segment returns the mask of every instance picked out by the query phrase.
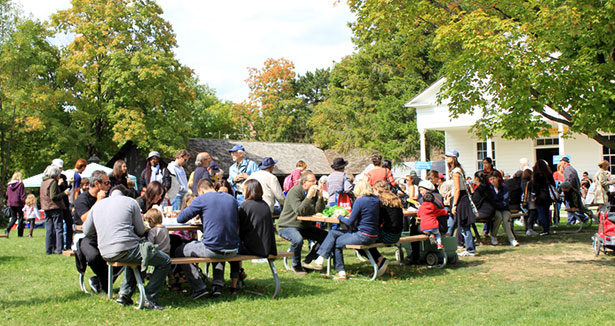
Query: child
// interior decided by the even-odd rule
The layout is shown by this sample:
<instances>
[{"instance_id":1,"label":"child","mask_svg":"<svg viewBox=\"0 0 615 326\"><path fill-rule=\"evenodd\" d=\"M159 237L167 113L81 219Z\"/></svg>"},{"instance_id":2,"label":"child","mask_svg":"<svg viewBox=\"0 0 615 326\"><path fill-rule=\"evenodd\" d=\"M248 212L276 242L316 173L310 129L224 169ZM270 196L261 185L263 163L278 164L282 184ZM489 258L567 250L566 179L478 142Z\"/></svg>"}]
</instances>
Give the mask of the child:
<instances>
[{"instance_id":1,"label":"child","mask_svg":"<svg viewBox=\"0 0 615 326\"><path fill-rule=\"evenodd\" d=\"M32 238L33 234L33 231L35 223L35 219L40 219L40 214L37 206L37 202L36 198L33 194L29 194L26 199L25 205L22 209L25 218L29 223L29 233L28 237Z\"/></svg>"},{"instance_id":2,"label":"child","mask_svg":"<svg viewBox=\"0 0 615 326\"><path fill-rule=\"evenodd\" d=\"M147 241L151 242L158 245L158 250L165 252L168 255L170 255L170 242L169 233L167 229L162 226L162 213L156 208L152 208L146 212L144 216L145 220L149 225L151 229L149 231L147 237Z\"/></svg>"},{"instance_id":3,"label":"child","mask_svg":"<svg viewBox=\"0 0 615 326\"><path fill-rule=\"evenodd\" d=\"M429 234L430 243L437 244L438 251L444 248L441 242L441 238L439 230L439 224L437 218L438 216L447 215L447 211L444 209L439 209L434 203L434 195L430 192L428 192L423 195L423 202L420 206L418 210L417 215L420 219L421 232Z\"/></svg>"}]
</instances>

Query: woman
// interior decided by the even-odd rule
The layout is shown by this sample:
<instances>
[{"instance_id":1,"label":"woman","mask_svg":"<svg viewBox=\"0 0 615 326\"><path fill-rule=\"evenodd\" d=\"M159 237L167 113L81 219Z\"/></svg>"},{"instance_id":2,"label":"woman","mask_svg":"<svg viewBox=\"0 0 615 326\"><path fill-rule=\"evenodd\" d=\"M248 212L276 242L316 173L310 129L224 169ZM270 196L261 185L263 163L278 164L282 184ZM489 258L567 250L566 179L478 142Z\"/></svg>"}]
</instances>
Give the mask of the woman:
<instances>
[{"instance_id":1,"label":"woman","mask_svg":"<svg viewBox=\"0 0 615 326\"><path fill-rule=\"evenodd\" d=\"M611 180L611 175L608 170L609 162L605 160L603 160L598 163L599 170L594 177L594 182L596 185L594 201L595 204L598 204L598 213L604 205L608 203L608 187L613 183Z\"/></svg>"},{"instance_id":2,"label":"woman","mask_svg":"<svg viewBox=\"0 0 615 326\"><path fill-rule=\"evenodd\" d=\"M586 171L582 173L582 177L580 181L581 185L581 189L583 198L585 199L586 196L591 185L592 181L589 177L589 173Z\"/></svg>"},{"instance_id":3,"label":"woman","mask_svg":"<svg viewBox=\"0 0 615 326\"><path fill-rule=\"evenodd\" d=\"M163 186L160 182L156 181L150 182L145 190L145 193L141 197L137 198L137 203L139 204L142 214L144 214L155 205L160 205L165 197L165 190Z\"/></svg>"},{"instance_id":4,"label":"woman","mask_svg":"<svg viewBox=\"0 0 615 326\"><path fill-rule=\"evenodd\" d=\"M45 213L46 245L46 254L51 255L55 250L57 254L61 254L63 247L63 212L66 208L64 200L71 193L68 188L64 192L60 192L58 186L58 180L62 171L55 165L50 165L45 170L43 174L43 180L40 189L40 196L41 206Z\"/></svg>"},{"instance_id":5,"label":"woman","mask_svg":"<svg viewBox=\"0 0 615 326\"><path fill-rule=\"evenodd\" d=\"M489 226L483 231L485 232L489 231L493 225L493 219L495 212L495 194L491 185L489 184L488 175L482 171L477 171L474 176L474 184L476 187L472 195L472 199L479 213L478 219L489 221L485 225ZM491 233L491 241L492 245L497 245L497 238Z\"/></svg>"},{"instance_id":6,"label":"woman","mask_svg":"<svg viewBox=\"0 0 615 326\"><path fill-rule=\"evenodd\" d=\"M532 190L533 188L533 181L532 181L534 173L531 169L525 169L522 174L521 181L521 186L523 190L522 198L522 207L527 211L527 215L524 218L526 235L530 236L537 235L539 234L533 229L536 222L537 214L536 206L535 201L535 195Z\"/></svg>"},{"instance_id":7,"label":"woman","mask_svg":"<svg viewBox=\"0 0 615 326\"><path fill-rule=\"evenodd\" d=\"M453 196L451 200L451 212L455 217L455 221L457 224L463 237L466 250L458 254L460 256L474 256L476 253L474 239L471 233L470 226L475 222L476 218L472 209L466 184L464 171L459 162L458 163L459 152L453 149L445 152L447 166L450 172L450 175L453 180Z\"/></svg>"},{"instance_id":8,"label":"woman","mask_svg":"<svg viewBox=\"0 0 615 326\"><path fill-rule=\"evenodd\" d=\"M376 242L379 234L379 223L380 199L375 196L372 188L367 180L361 179L356 184L354 188L354 193L356 197L350 216L347 218L340 218L340 223L345 225L350 229L347 232L339 230L331 230L316 253L320 256L312 263L318 266L306 267L312 269L322 269L322 262L335 251L335 268L339 273L333 278L336 280L347 280L344 263L343 252L343 248L349 244L368 245Z\"/></svg>"},{"instance_id":9,"label":"woman","mask_svg":"<svg viewBox=\"0 0 615 326\"><path fill-rule=\"evenodd\" d=\"M15 172L7 186L6 194L7 198L7 205L10 209L10 221L4 233L8 237L11 229L16 222L18 223L18 237L22 237L24 229L24 215L22 210L25 204L26 197L24 185L22 181L22 176L21 172Z\"/></svg>"},{"instance_id":10,"label":"woman","mask_svg":"<svg viewBox=\"0 0 615 326\"><path fill-rule=\"evenodd\" d=\"M231 195L232 196L234 196L233 189L232 187L226 179L222 178L221 177L215 185L214 188L216 191L217 192L225 192Z\"/></svg>"},{"instance_id":11,"label":"woman","mask_svg":"<svg viewBox=\"0 0 615 326\"><path fill-rule=\"evenodd\" d=\"M379 223L380 227L378 237L376 242L391 244L395 243L400 240L403 224L403 207L401 199L391 191L386 181L380 180L374 183L373 188L374 194L380 199L379 218ZM386 258L382 257L377 248L370 248L369 252L378 265L377 277L381 277L387 269L389 262ZM363 251L359 250L360 255L364 255Z\"/></svg>"},{"instance_id":12,"label":"woman","mask_svg":"<svg viewBox=\"0 0 615 326\"><path fill-rule=\"evenodd\" d=\"M565 180L563 172L565 167L563 162L560 162L557 166L556 170L553 174L553 178L557 189L559 189L559 187ZM555 228L559 226L560 220L560 212L562 201L563 200L559 199L554 202L553 222L552 226ZM560 193L560 191L557 192Z\"/></svg>"},{"instance_id":13,"label":"woman","mask_svg":"<svg viewBox=\"0 0 615 326\"><path fill-rule=\"evenodd\" d=\"M248 179L243 186L243 191L245 198L238 211L240 244L238 254L247 255L253 255L266 258L270 255L277 255L277 251L275 237L275 230L272 215L268 205L263 199L263 191L262 187L258 181L254 179ZM239 281L245 279L246 275L241 266L241 262L231 262L231 292L233 295L237 294Z\"/></svg>"},{"instance_id":14,"label":"woman","mask_svg":"<svg viewBox=\"0 0 615 326\"><path fill-rule=\"evenodd\" d=\"M550 207L553 201L550 196L549 189L550 186L555 187L555 183L552 174L552 172L545 160L538 160L535 164L533 168L532 191L535 195L535 202L537 215L540 223L543 229L542 233L539 235L548 235L550 231L551 220L550 215Z\"/></svg>"},{"instance_id":15,"label":"woman","mask_svg":"<svg viewBox=\"0 0 615 326\"><path fill-rule=\"evenodd\" d=\"M509 203L508 188L503 182L501 174L496 170L489 175L489 181L492 186L495 193L495 218L491 232L492 240L492 244L497 236L500 224L502 223L506 234L511 245L515 247L519 245L512 232L510 220L511 213L509 207ZM497 239L495 241L497 244Z\"/></svg>"},{"instance_id":16,"label":"woman","mask_svg":"<svg viewBox=\"0 0 615 326\"><path fill-rule=\"evenodd\" d=\"M109 175L109 181L111 182L110 189L117 185L121 184L128 188L127 179L128 174L127 170L127 166L125 161L120 159L115 162L113 166L113 171Z\"/></svg>"}]
</instances>

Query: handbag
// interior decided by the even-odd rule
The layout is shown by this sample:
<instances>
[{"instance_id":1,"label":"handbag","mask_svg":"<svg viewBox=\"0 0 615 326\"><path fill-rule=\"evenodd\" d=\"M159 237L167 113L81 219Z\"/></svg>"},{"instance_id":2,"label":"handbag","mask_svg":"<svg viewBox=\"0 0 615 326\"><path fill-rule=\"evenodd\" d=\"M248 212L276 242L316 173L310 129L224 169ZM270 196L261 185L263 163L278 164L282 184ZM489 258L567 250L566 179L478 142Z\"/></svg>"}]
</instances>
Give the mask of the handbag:
<instances>
[{"instance_id":1,"label":"handbag","mask_svg":"<svg viewBox=\"0 0 615 326\"><path fill-rule=\"evenodd\" d=\"M461 175L460 180L463 184L468 197L468 199L471 205L472 212L474 215L475 219L478 219L479 217L479 213L477 207L473 201L471 195L471 194L468 188L466 180L464 175L460 173Z\"/></svg>"}]
</instances>

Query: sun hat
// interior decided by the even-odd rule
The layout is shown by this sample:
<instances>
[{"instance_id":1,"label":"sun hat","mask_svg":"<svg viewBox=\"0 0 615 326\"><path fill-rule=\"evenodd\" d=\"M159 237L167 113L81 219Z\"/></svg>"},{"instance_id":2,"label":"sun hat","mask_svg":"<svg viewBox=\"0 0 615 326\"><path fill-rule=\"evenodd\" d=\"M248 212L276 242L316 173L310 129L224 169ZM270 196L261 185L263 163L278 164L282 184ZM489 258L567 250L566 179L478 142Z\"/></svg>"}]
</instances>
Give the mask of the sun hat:
<instances>
[{"instance_id":1,"label":"sun hat","mask_svg":"<svg viewBox=\"0 0 615 326\"><path fill-rule=\"evenodd\" d=\"M331 168L335 170L342 169L348 165L349 163L342 158L336 158L333 161L333 165L332 163Z\"/></svg>"},{"instance_id":2,"label":"sun hat","mask_svg":"<svg viewBox=\"0 0 615 326\"><path fill-rule=\"evenodd\" d=\"M422 188L426 189L430 191L434 191L435 189L434 185L430 182L425 180L422 181L421 180L418 186L421 188Z\"/></svg>"},{"instance_id":3,"label":"sun hat","mask_svg":"<svg viewBox=\"0 0 615 326\"><path fill-rule=\"evenodd\" d=\"M267 169L275 165L278 161L270 157L265 157L258 167L262 170Z\"/></svg>"},{"instance_id":4,"label":"sun hat","mask_svg":"<svg viewBox=\"0 0 615 326\"><path fill-rule=\"evenodd\" d=\"M53 165L61 169L63 168L63 162L64 164L63 160L58 158L59 159L56 159L52 160L52 165Z\"/></svg>"},{"instance_id":5,"label":"sun hat","mask_svg":"<svg viewBox=\"0 0 615 326\"><path fill-rule=\"evenodd\" d=\"M218 167L217 163L216 162L212 160L209 166L209 168L215 173L217 173L221 170Z\"/></svg>"},{"instance_id":6,"label":"sun hat","mask_svg":"<svg viewBox=\"0 0 615 326\"><path fill-rule=\"evenodd\" d=\"M152 158L152 157L156 157L160 158L160 155L158 151L151 151L148 155L146 160L148 160Z\"/></svg>"},{"instance_id":7,"label":"sun hat","mask_svg":"<svg viewBox=\"0 0 615 326\"><path fill-rule=\"evenodd\" d=\"M233 147L233 148L228 151L231 152L235 152L241 150L241 151L245 151L245 148L240 144L238 144Z\"/></svg>"}]
</instances>

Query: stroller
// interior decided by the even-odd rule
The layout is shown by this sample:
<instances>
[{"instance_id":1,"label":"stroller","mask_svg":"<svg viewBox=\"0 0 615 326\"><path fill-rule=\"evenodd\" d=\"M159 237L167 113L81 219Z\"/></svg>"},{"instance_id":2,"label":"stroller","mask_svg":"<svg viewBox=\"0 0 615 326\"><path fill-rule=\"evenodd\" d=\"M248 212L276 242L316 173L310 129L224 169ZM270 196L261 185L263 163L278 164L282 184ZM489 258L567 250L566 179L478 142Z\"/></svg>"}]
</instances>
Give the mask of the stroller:
<instances>
[{"instance_id":1,"label":"stroller","mask_svg":"<svg viewBox=\"0 0 615 326\"><path fill-rule=\"evenodd\" d=\"M602 249L604 254L607 254L607 249L615 251L615 212L611 213L610 208L614 206L605 204L599 212L599 219L598 232L593 235L592 240L594 253L597 257Z\"/></svg>"}]
</instances>

